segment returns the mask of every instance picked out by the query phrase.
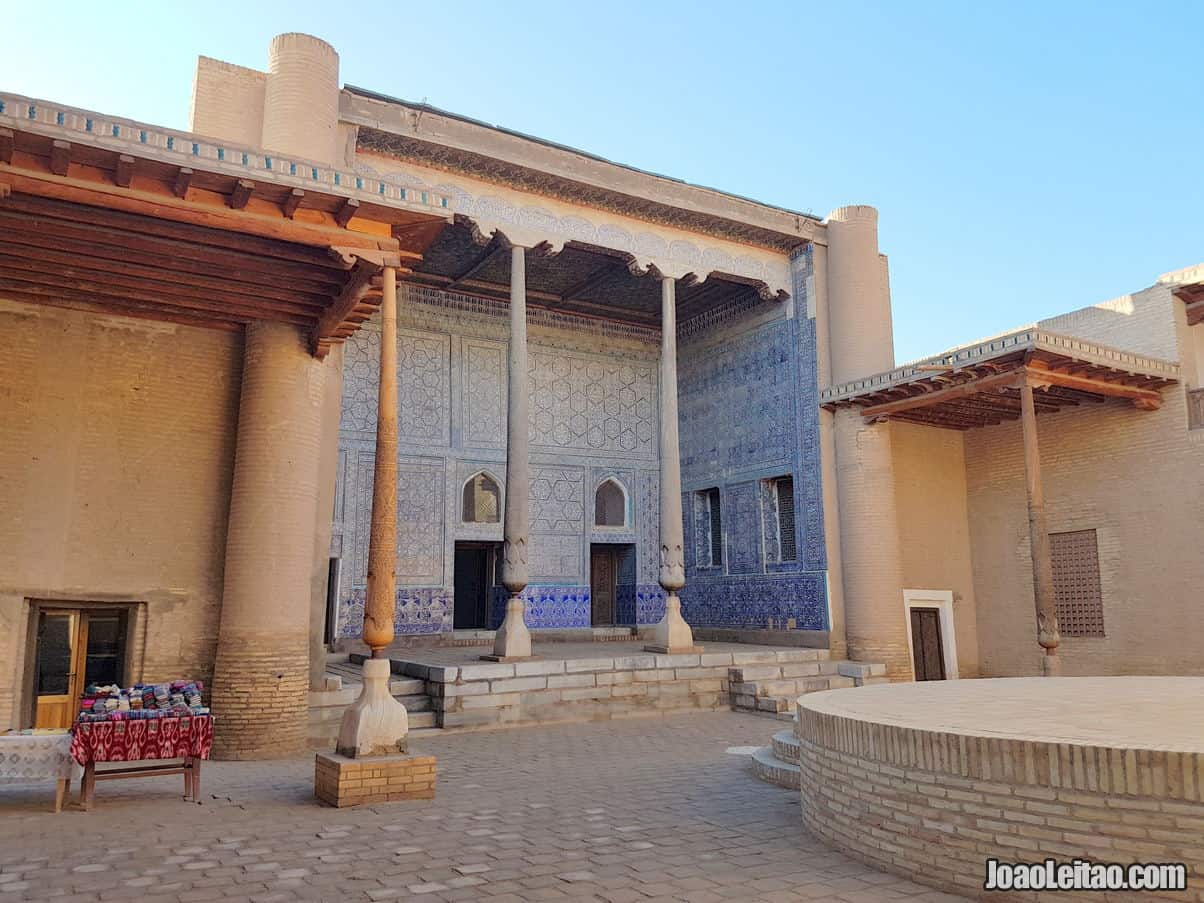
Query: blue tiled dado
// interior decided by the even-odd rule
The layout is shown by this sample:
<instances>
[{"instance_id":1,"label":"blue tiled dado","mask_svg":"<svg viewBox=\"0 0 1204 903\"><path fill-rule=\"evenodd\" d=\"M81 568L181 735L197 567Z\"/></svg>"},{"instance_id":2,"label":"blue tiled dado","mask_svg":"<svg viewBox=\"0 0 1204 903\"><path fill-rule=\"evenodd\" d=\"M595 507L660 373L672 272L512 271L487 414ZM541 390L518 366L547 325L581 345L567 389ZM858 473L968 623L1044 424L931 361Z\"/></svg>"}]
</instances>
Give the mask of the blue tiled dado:
<instances>
[{"instance_id":1,"label":"blue tiled dado","mask_svg":"<svg viewBox=\"0 0 1204 903\"><path fill-rule=\"evenodd\" d=\"M452 630L452 601L450 592L441 588L423 588L403 587L397 589L395 609L395 635L434 634ZM341 601L339 608L339 637L362 637L366 586L352 589L351 595Z\"/></svg>"},{"instance_id":2,"label":"blue tiled dado","mask_svg":"<svg viewBox=\"0 0 1204 903\"><path fill-rule=\"evenodd\" d=\"M526 588L522 594L525 604L524 620L530 629L551 628L575 628L591 626L591 605L590 592L588 586L570 585L533 585ZM497 629L504 619L506 602L509 596L504 587L495 587L491 601L491 629Z\"/></svg>"},{"instance_id":3,"label":"blue tiled dado","mask_svg":"<svg viewBox=\"0 0 1204 903\"><path fill-rule=\"evenodd\" d=\"M823 572L774 576L743 576L709 579L690 582L680 591L683 618L693 627L767 627L770 619L784 626L786 619L794 618L798 629L827 630L826 582Z\"/></svg>"}]
</instances>

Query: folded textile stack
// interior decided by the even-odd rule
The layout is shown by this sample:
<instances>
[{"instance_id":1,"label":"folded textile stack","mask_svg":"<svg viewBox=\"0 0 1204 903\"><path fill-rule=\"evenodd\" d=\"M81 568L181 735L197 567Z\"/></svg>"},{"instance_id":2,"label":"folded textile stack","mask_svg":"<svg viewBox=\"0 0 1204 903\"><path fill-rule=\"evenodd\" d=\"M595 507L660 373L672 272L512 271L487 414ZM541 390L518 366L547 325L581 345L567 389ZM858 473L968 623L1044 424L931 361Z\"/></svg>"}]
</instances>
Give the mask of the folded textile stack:
<instances>
[{"instance_id":1,"label":"folded textile stack","mask_svg":"<svg viewBox=\"0 0 1204 903\"><path fill-rule=\"evenodd\" d=\"M129 688L123 688L116 685L88 686L81 700L77 721L86 722L154 719L209 714L209 709L202 704L203 685L200 681L176 680L167 683L151 684L137 684Z\"/></svg>"}]
</instances>

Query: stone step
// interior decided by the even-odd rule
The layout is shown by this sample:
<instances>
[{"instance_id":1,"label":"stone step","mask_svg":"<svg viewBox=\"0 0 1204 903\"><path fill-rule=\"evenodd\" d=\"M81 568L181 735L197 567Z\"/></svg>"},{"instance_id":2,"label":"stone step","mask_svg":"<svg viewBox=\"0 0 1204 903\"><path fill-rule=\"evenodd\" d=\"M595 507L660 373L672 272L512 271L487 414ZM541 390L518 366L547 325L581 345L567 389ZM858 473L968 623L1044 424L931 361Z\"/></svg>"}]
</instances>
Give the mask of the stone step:
<instances>
[{"instance_id":1,"label":"stone step","mask_svg":"<svg viewBox=\"0 0 1204 903\"><path fill-rule=\"evenodd\" d=\"M800 744L794 733L794 729L787 729L772 735L771 746L775 757L787 763L797 766L800 760Z\"/></svg>"},{"instance_id":2,"label":"stone step","mask_svg":"<svg viewBox=\"0 0 1204 903\"><path fill-rule=\"evenodd\" d=\"M800 773L800 766L782 760L776 757L773 747L763 747L754 752L751 758L754 772L760 779L784 788L799 791L801 786Z\"/></svg>"}]
</instances>

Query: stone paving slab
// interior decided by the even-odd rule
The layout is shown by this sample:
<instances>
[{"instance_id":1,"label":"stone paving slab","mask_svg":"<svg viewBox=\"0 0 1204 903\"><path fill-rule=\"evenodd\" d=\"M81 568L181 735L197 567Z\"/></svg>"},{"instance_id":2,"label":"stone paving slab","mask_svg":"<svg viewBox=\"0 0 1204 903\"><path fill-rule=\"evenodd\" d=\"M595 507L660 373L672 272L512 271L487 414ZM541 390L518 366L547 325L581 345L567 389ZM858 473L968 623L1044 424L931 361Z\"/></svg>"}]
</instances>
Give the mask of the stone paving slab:
<instances>
[{"instance_id":1,"label":"stone paving slab","mask_svg":"<svg viewBox=\"0 0 1204 903\"><path fill-rule=\"evenodd\" d=\"M755 780L747 756L727 753L727 749L764 743L765 720L740 713L718 712L649 720L557 725L515 731L457 734L423 739L414 753L437 755L440 779L438 799L336 811L312 799L312 757L269 763L211 763L205 768L203 805L184 803L172 778L102 784L94 812L50 813L53 787L0 786L0 900L119 901L186 903L193 901L476 901L592 900L613 903L664 901L775 903L806 901L952 903L957 899L863 865L816 842L801 827L798 795Z\"/></svg>"}]
</instances>

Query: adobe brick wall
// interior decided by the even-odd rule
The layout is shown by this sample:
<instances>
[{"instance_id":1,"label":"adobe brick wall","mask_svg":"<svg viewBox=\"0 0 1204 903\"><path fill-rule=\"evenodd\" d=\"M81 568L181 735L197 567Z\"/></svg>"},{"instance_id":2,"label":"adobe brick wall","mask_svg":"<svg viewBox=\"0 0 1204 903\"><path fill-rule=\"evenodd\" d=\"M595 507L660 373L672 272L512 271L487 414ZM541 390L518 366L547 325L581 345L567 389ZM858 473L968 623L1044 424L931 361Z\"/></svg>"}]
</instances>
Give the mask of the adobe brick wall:
<instances>
[{"instance_id":1,"label":"adobe brick wall","mask_svg":"<svg viewBox=\"0 0 1204 903\"><path fill-rule=\"evenodd\" d=\"M951 892L980 896L988 856L1005 862L1086 859L1101 862L1186 862L1190 889L1165 898L1204 901L1204 755L1101 747L941 732L877 723L808 708L803 698L799 702L800 771L803 824L828 844L871 864ZM991 900L1034 899L1032 895L995 894ZM1075 894L1076 898L1105 900L1105 895Z\"/></svg>"},{"instance_id":2,"label":"adobe brick wall","mask_svg":"<svg viewBox=\"0 0 1204 903\"><path fill-rule=\"evenodd\" d=\"M1097 530L1106 637L1098 638L1063 637L1059 651L1065 674L1204 674L1204 656L1198 643L1200 586L1204 584L1204 560L1199 553L1199 528L1204 502L1204 430L1188 430L1184 385L1167 388L1160 411L1142 412L1120 401L1069 408L1037 419L1049 531ZM965 433L967 486L982 671L986 675L1038 674L1020 424L1006 423ZM1169 286L1158 285L1128 297L1127 313L1091 308L1069 315L1062 327L1090 334L1118 345L1162 352L1164 357L1194 361L1193 339L1181 303L1171 301Z\"/></svg>"},{"instance_id":3,"label":"adobe brick wall","mask_svg":"<svg viewBox=\"0 0 1204 903\"><path fill-rule=\"evenodd\" d=\"M203 56L199 56L194 79L189 125L189 130L205 136L227 140L234 143L258 147L262 145L266 73Z\"/></svg>"},{"instance_id":4,"label":"adobe brick wall","mask_svg":"<svg viewBox=\"0 0 1204 903\"><path fill-rule=\"evenodd\" d=\"M0 727L20 726L29 598L144 603L132 654L135 679L209 678L217 636L243 340L235 333L0 301L0 330L6 338L6 352L0 358L0 618Z\"/></svg>"},{"instance_id":5,"label":"adobe brick wall","mask_svg":"<svg viewBox=\"0 0 1204 903\"><path fill-rule=\"evenodd\" d=\"M949 590L953 592L953 612L960 677L972 677L978 674L978 636L968 520L963 433L901 422L891 423L891 447L895 476L895 489L903 588ZM901 590L898 594L899 617L905 617Z\"/></svg>"}]
</instances>

